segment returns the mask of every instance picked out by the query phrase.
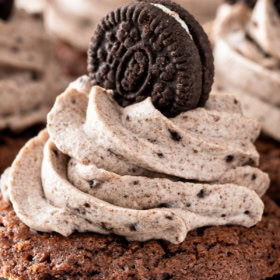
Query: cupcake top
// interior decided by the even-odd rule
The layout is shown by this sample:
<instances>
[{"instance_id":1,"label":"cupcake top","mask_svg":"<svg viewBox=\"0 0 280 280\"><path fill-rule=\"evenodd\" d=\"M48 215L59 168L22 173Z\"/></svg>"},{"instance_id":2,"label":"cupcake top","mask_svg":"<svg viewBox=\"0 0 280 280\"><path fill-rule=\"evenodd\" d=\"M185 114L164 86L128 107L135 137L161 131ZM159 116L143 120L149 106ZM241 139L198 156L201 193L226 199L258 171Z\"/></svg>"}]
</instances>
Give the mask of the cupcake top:
<instances>
[{"instance_id":1,"label":"cupcake top","mask_svg":"<svg viewBox=\"0 0 280 280\"><path fill-rule=\"evenodd\" d=\"M216 70L216 89L227 91L236 94L242 102L243 109L246 116L257 118L263 123L263 131L270 136L280 141L280 132L279 128L280 116L280 40L280 15L278 2L273 0L260 0L248 3L241 1L237 1L233 4L223 4L219 10L214 25L213 30L215 46ZM230 67L231 71L226 71L227 67Z\"/></svg>"},{"instance_id":2,"label":"cupcake top","mask_svg":"<svg viewBox=\"0 0 280 280\"><path fill-rule=\"evenodd\" d=\"M42 21L36 17L29 15L23 11L19 10L15 10L12 17L7 21L0 21L0 85L1 89L0 94L0 129L10 128L12 130L21 130L36 123L45 121L46 115L53 103L56 96L63 91L69 80L61 74L60 68L54 56L54 45L52 41L44 31Z\"/></svg>"},{"instance_id":3,"label":"cupcake top","mask_svg":"<svg viewBox=\"0 0 280 280\"><path fill-rule=\"evenodd\" d=\"M117 50L123 49L125 55L91 45L89 51L89 66L90 76L83 76L73 83L60 95L48 116L47 130L42 131L37 137L29 141L21 151L10 169L5 172L1 180L1 189L6 200L10 200L18 217L32 229L45 232L56 232L67 236L75 231L84 232L91 231L103 234L119 234L130 240L146 241L152 239L164 239L176 244L183 242L188 232L199 227L232 224L250 227L261 221L264 206L261 199L269 185L269 177L258 169L259 156L253 144L260 132L260 124L256 121L243 116L239 102L232 95L209 93L213 79L213 62L209 44L201 27L185 10L168 1L137 1L122 7L105 18L97 28L96 37L101 46L109 46L111 41L115 41ZM188 57L186 53L193 54L197 62L194 75L184 75L185 83L193 85L191 95L182 95L180 77L189 70L185 67ZM166 81L159 72L164 68L157 64L157 58L161 57L162 51L169 60L169 65L180 71ZM119 31L126 27L130 19L134 20L137 27L132 38L145 36L146 40L130 43L132 33ZM169 87L167 103L164 90L156 91L163 101L158 103L153 94L154 85L164 81ZM111 70L99 72L109 62L103 57L112 56ZM155 30L160 30L166 36L157 41ZM175 108L180 108L172 118L167 113L168 108L171 112ZM185 48L179 49L185 35L188 39ZM109 84L112 89L105 89L95 83ZM167 22L173 26L173 32L168 32ZM111 30L111 35L105 35L101 30ZM160 20L154 17L154 12L160 15ZM152 51L152 46L156 46L158 53ZM109 71L116 78L110 79ZM123 38L121 44L115 38ZM203 69L205 65L209 65L207 70ZM117 56L126 58L117 60Z\"/></svg>"}]
</instances>

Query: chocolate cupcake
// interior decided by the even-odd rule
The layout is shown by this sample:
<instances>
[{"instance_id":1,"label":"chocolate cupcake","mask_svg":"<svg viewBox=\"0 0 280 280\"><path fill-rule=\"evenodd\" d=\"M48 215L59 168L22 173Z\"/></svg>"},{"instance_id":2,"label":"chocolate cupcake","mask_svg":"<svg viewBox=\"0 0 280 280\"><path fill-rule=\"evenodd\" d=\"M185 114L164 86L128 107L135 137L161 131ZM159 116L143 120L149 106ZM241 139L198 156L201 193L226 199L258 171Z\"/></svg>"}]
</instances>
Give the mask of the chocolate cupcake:
<instances>
[{"instance_id":1,"label":"chocolate cupcake","mask_svg":"<svg viewBox=\"0 0 280 280\"><path fill-rule=\"evenodd\" d=\"M280 20L279 1L265 0L253 1L226 1L219 9L211 30L214 48L216 72L215 87L216 90L233 93L241 102L243 111L246 116L258 119L262 124L264 137L259 145L261 154L261 166L265 171L269 173L272 179L273 193L273 199L280 200L280 179L278 175L280 168L279 162L280 140L280 97L279 93L280 89Z\"/></svg>"},{"instance_id":2,"label":"chocolate cupcake","mask_svg":"<svg viewBox=\"0 0 280 280\"><path fill-rule=\"evenodd\" d=\"M210 92L213 79L213 59L210 46L205 33L195 19L181 7L167 0L143 1L127 4L107 15L99 24L89 48L89 76L84 76L69 85L63 94L58 97L48 116L47 128L25 145L10 168L5 171L0 182L2 196L0 200L0 274L5 277L27 279L210 279L264 279L280 274L280 209L265 195L270 183L268 176L258 168L259 157L254 144L260 132L260 125L258 121L243 116L239 102L230 94ZM181 85L188 86L189 91L184 91ZM134 28L127 28L132 22Z\"/></svg>"},{"instance_id":3,"label":"chocolate cupcake","mask_svg":"<svg viewBox=\"0 0 280 280\"><path fill-rule=\"evenodd\" d=\"M17 9L13 10L13 1L6 1L1 1L0 40L0 86L1 90L0 95L0 128L1 150L0 169L1 173L12 163L13 157L18 152L19 148L29 137L37 134L39 130L35 126L46 121L46 116L52 105L57 95L61 93L70 80L69 78L62 74L62 71L55 57L54 45L52 41L44 31L43 26L42 19L35 16L29 15L23 11Z\"/></svg>"}]
</instances>

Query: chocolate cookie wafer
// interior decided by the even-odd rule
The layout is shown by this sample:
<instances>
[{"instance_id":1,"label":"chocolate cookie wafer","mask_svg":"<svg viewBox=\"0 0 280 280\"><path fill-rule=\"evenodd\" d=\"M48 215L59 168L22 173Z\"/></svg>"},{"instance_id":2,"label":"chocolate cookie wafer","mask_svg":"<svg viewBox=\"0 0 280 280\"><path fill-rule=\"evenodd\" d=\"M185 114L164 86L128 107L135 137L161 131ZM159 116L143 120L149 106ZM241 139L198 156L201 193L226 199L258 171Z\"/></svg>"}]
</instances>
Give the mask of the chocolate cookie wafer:
<instances>
[{"instance_id":1,"label":"chocolate cookie wafer","mask_svg":"<svg viewBox=\"0 0 280 280\"><path fill-rule=\"evenodd\" d=\"M90 45L88 56L89 64L88 69L93 83L114 91L115 99L123 106L142 101L148 96L152 96L152 101L156 108L169 117L173 117L184 111L190 110L205 104L210 92L214 74L213 59L209 42L203 30L193 17L181 7L168 1L141 1L125 5L109 14L99 25Z\"/></svg>"}]
</instances>

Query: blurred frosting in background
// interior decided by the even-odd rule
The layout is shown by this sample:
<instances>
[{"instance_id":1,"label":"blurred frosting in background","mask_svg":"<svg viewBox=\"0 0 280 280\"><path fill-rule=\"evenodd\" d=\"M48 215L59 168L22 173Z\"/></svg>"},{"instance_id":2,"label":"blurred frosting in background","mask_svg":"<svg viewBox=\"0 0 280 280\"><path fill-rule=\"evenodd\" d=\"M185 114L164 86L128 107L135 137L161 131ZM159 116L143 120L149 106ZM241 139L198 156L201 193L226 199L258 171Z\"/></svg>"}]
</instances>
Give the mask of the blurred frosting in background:
<instances>
[{"instance_id":1,"label":"blurred frosting in background","mask_svg":"<svg viewBox=\"0 0 280 280\"><path fill-rule=\"evenodd\" d=\"M280 97L279 93L280 87L280 12L275 5L276 2L272 0L256 0L254 5L251 7L241 1L231 5L227 3L223 4L219 9L212 30L212 35L215 47L214 49L216 74L215 89L232 93L241 101L244 114L248 117L257 119L262 122L264 133L280 142L280 132L279 128L280 118Z\"/></svg>"},{"instance_id":2,"label":"blurred frosting in background","mask_svg":"<svg viewBox=\"0 0 280 280\"><path fill-rule=\"evenodd\" d=\"M44 14L44 18L46 29L52 34L60 39L69 43L76 48L83 50L87 50L90 39L92 36L97 22L109 11L119 6L126 1L120 0L116 0L112 1L106 0L99 1L93 0L50 0L46 2Z\"/></svg>"},{"instance_id":3,"label":"blurred frosting in background","mask_svg":"<svg viewBox=\"0 0 280 280\"><path fill-rule=\"evenodd\" d=\"M46 1L44 0L16 0L16 7L20 9L24 9L26 11L30 13L36 14L41 13L43 12L44 6Z\"/></svg>"},{"instance_id":4,"label":"blurred frosting in background","mask_svg":"<svg viewBox=\"0 0 280 280\"><path fill-rule=\"evenodd\" d=\"M55 45L52 39L44 30L43 22L41 18L27 13L19 9L15 9L11 17L6 21L0 20L0 98L0 130L7 129L14 131L21 131L36 124L46 122L46 116L54 101L57 95L61 93L69 82L69 78L62 74L62 70L55 56Z\"/></svg>"}]
</instances>

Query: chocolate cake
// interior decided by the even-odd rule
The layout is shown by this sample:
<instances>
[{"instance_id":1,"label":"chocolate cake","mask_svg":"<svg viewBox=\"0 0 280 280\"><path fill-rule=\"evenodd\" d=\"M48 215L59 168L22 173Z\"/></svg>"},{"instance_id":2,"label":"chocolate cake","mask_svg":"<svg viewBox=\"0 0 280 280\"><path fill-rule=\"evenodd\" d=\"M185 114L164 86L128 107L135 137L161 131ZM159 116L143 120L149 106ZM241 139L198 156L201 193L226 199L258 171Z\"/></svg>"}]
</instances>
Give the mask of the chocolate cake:
<instances>
[{"instance_id":1,"label":"chocolate cake","mask_svg":"<svg viewBox=\"0 0 280 280\"><path fill-rule=\"evenodd\" d=\"M191 232L183 243L179 245L173 245L164 241L151 241L143 243L135 242L128 242L123 238L115 236L104 236L92 233L76 233L67 239L57 234L37 233L32 231L19 220L10 205L0 199L0 275L12 279L36 279L40 280L53 279L86 279L140 279L144 280L149 279L161 280L166 279L182 280L189 279L230 279L235 280L246 279L259 280L268 278L280 272L279 260L280 256L280 210L267 196L264 200L266 205L263 220L253 228L249 229L237 226L215 227L201 228Z\"/></svg>"}]
</instances>

